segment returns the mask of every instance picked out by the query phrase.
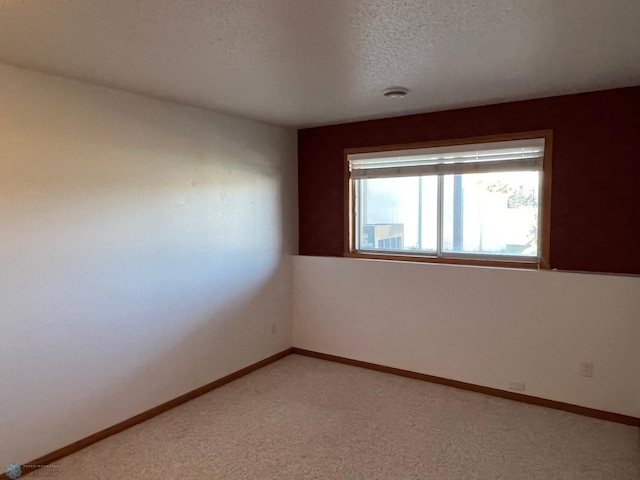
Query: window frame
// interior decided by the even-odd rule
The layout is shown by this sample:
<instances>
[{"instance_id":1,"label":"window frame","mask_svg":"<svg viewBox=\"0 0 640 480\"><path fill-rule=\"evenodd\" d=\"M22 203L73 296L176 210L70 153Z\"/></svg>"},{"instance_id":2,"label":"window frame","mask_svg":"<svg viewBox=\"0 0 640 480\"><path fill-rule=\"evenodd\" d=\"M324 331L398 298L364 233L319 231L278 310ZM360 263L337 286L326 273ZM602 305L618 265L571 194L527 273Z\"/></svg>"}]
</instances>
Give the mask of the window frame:
<instances>
[{"instance_id":1,"label":"window frame","mask_svg":"<svg viewBox=\"0 0 640 480\"><path fill-rule=\"evenodd\" d=\"M553 130L538 130L523 132L413 143L344 149L344 230L345 234L344 257L371 259L463 265L533 269L550 269L550 233ZM540 217L539 234L539 253L537 261L508 260L497 258L487 258L491 255L473 254L479 258L471 258L465 255L455 256L412 255L403 252L397 253L386 252L378 253L368 251L366 252L356 250L356 226L354 194L354 182L350 174L348 156L353 154L430 148L471 144L533 139L544 138L545 142L539 199L539 213Z\"/></svg>"}]
</instances>

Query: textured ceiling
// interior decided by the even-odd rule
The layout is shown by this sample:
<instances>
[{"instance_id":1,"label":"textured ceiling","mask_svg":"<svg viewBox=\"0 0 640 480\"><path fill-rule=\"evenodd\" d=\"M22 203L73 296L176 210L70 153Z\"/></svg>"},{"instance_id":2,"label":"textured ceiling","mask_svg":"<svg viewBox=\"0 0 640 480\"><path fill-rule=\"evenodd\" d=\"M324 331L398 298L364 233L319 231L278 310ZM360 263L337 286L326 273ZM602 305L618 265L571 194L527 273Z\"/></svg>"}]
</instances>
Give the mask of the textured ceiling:
<instances>
[{"instance_id":1,"label":"textured ceiling","mask_svg":"<svg viewBox=\"0 0 640 480\"><path fill-rule=\"evenodd\" d=\"M3 0L0 4L0 62L12 64L294 127L326 124L640 84L640 0ZM410 89L409 95L400 101L381 97L382 89L399 84Z\"/></svg>"}]
</instances>

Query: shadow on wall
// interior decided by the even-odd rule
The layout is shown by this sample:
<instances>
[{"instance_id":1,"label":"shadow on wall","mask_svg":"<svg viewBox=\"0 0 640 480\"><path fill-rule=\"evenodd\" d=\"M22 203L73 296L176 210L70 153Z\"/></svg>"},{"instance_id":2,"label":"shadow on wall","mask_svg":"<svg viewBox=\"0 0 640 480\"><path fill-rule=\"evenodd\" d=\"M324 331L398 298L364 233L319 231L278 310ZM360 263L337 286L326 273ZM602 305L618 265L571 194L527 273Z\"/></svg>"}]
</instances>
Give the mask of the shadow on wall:
<instances>
[{"instance_id":1,"label":"shadow on wall","mask_svg":"<svg viewBox=\"0 0 640 480\"><path fill-rule=\"evenodd\" d=\"M20 454L22 446L27 455L2 461L26 461L150 408L290 346L289 332L289 263L282 253L277 178L233 172L228 176L244 179L238 184L202 185L202 192L183 197L185 204L170 205L173 194L160 191L154 202L148 191L125 207L126 193L122 192L122 208L96 207L88 195L84 201L55 200L52 196L33 201L14 221L2 222L13 241L2 246L2 315L8 320L3 329L13 341L3 352L3 378L12 378L13 393L3 397L3 432ZM55 432L56 441L44 441L35 451L31 447L43 432ZM272 334L272 324L276 324L277 335Z\"/></svg>"},{"instance_id":2,"label":"shadow on wall","mask_svg":"<svg viewBox=\"0 0 640 480\"><path fill-rule=\"evenodd\" d=\"M289 347L290 341L290 271L288 254L295 252L295 133L287 130L0 66L0 86L7 94L0 102L0 185L0 300L3 337L12 339L0 352L0 378L13 386L0 395L0 464L29 461Z\"/></svg>"},{"instance_id":3,"label":"shadow on wall","mask_svg":"<svg viewBox=\"0 0 640 480\"><path fill-rule=\"evenodd\" d=\"M220 299L195 305L189 322L182 321L186 316L176 317L169 323L165 317L164 325L154 325L155 335L138 327L137 333L109 352L105 352L110 345L102 345L99 361L114 365L121 364L122 368L116 370L112 367L103 368L100 383L87 390L91 372L87 372L85 378L67 373L62 380L73 384L79 381L85 384L69 404L71 418L57 418L55 428L61 433L70 422L82 425L95 425L90 434L222 377L287 347L289 340L281 338L288 325L286 306L280 303L288 294L283 286L290 267L285 261L267 277L220 301ZM98 419L107 419L106 411L110 420L97 423ZM70 392L56 394L65 398ZM276 325L276 334L272 333L272 324ZM70 430L68 443L74 439ZM115 412L123 412L119 417Z\"/></svg>"}]
</instances>

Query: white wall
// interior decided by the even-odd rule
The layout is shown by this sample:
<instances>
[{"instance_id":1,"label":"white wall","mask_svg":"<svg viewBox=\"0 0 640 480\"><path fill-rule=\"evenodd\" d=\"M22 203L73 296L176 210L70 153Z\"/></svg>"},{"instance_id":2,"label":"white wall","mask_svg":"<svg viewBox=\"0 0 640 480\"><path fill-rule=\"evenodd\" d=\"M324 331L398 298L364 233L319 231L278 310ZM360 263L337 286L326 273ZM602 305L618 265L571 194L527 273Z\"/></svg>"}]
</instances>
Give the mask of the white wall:
<instances>
[{"instance_id":1,"label":"white wall","mask_svg":"<svg viewBox=\"0 0 640 480\"><path fill-rule=\"evenodd\" d=\"M293 131L0 65L0 363L0 464L24 463L205 384L291 346L290 289L290 254L297 250L296 135Z\"/></svg>"},{"instance_id":2,"label":"white wall","mask_svg":"<svg viewBox=\"0 0 640 480\"><path fill-rule=\"evenodd\" d=\"M530 271L338 258L296 257L294 261L293 342L295 347L326 353L505 390L510 380L526 382L526 394L617 413L640 417L640 278L538 271ZM587 378L580 375L581 360L595 363L595 377Z\"/></svg>"}]
</instances>

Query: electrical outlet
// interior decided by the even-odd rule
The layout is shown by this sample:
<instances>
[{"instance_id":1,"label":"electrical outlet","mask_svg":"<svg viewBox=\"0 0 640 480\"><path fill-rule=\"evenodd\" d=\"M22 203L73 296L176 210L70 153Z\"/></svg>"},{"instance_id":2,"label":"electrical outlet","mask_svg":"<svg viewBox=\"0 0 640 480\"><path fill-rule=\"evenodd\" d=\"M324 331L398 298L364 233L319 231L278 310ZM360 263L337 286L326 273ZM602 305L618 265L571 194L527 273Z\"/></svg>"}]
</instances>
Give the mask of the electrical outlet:
<instances>
[{"instance_id":1,"label":"electrical outlet","mask_svg":"<svg viewBox=\"0 0 640 480\"><path fill-rule=\"evenodd\" d=\"M523 382L509 381L508 383L508 387L510 390L521 391L525 391L525 383Z\"/></svg>"},{"instance_id":2,"label":"electrical outlet","mask_svg":"<svg viewBox=\"0 0 640 480\"><path fill-rule=\"evenodd\" d=\"M276 324L274 323L272 323L271 328L271 332L272 334L276 334L277 330Z\"/></svg>"},{"instance_id":3,"label":"electrical outlet","mask_svg":"<svg viewBox=\"0 0 640 480\"><path fill-rule=\"evenodd\" d=\"M582 361L580 365L580 371L582 376L588 377L590 378L594 376L594 366L593 362L587 361Z\"/></svg>"}]
</instances>

